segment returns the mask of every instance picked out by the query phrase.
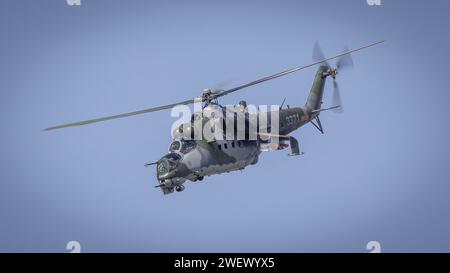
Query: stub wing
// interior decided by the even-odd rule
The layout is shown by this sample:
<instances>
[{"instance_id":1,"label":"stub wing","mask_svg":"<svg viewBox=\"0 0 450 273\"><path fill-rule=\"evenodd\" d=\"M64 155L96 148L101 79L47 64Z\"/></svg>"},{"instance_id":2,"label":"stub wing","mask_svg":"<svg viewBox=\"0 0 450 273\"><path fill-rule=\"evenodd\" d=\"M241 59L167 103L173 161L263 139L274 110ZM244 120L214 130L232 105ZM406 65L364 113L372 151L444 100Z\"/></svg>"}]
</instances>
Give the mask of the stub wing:
<instances>
[{"instance_id":1,"label":"stub wing","mask_svg":"<svg viewBox=\"0 0 450 273\"><path fill-rule=\"evenodd\" d=\"M292 136L284 135L278 135L267 133L257 133L261 136L262 136L269 139L265 142L261 143L260 148L261 151L268 151L281 150L288 147L289 145L291 148L291 152L288 156L294 156L303 154L300 150L299 145L297 139ZM285 143L289 140L289 144Z\"/></svg>"}]
</instances>

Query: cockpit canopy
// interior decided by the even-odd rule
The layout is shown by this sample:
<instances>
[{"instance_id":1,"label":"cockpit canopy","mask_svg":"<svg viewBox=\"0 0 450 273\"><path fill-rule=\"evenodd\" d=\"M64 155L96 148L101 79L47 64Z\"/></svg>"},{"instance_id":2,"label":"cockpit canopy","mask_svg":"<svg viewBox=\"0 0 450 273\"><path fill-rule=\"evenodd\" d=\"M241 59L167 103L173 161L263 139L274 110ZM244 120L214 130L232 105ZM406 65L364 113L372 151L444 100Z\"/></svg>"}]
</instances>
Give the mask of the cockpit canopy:
<instances>
[{"instance_id":1,"label":"cockpit canopy","mask_svg":"<svg viewBox=\"0 0 450 273\"><path fill-rule=\"evenodd\" d=\"M173 153L174 152L179 152L182 154L186 154L195 148L197 144L196 143L194 140L176 140L172 142L169 147L169 152Z\"/></svg>"},{"instance_id":2,"label":"cockpit canopy","mask_svg":"<svg viewBox=\"0 0 450 273\"><path fill-rule=\"evenodd\" d=\"M170 153L166 155L159 160L157 166L158 173L166 173L176 168L178 164L182 157L179 154L175 153Z\"/></svg>"},{"instance_id":3,"label":"cockpit canopy","mask_svg":"<svg viewBox=\"0 0 450 273\"><path fill-rule=\"evenodd\" d=\"M172 152L179 151L181 147L181 141L175 141L171 143L169 147L169 151Z\"/></svg>"},{"instance_id":4,"label":"cockpit canopy","mask_svg":"<svg viewBox=\"0 0 450 273\"><path fill-rule=\"evenodd\" d=\"M166 155L162 158L168 159L170 161L177 161L181 160L181 156L179 154L175 153L170 153Z\"/></svg>"}]
</instances>

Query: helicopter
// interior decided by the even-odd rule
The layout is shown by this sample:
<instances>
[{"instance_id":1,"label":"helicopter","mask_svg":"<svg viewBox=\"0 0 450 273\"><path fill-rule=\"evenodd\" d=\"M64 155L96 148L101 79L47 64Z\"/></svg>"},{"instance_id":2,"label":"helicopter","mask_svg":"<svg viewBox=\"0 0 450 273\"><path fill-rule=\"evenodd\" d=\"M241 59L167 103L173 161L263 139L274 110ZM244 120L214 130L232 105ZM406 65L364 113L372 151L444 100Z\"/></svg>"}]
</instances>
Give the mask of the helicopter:
<instances>
[{"instance_id":1,"label":"helicopter","mask_svg":"<svg viewBox=\"0 0 450 273\"><path fill-rule=\"evenodd\" d=\"M158 183L155 187L160 188L164 194L169 194L175 191L180 192L185 189L184 182L189 181L201 181L207 176L245 169L247 166L257 164L261 152L282 150L290 146L290 156L302 155L298 141L291 133L309 122L323 134L324 132L319 116L321 112L332 110L336 112L342 112L342 107L339 88L336 78L338 73L345 68L353 67L352 53L383 43L383 40L350 50L346 48L342 53L326 58L317 42L313 50L313 63L289 69L225 90L220 89L216 90L205 89L200 97L166 105L115 115L59 125L46 128L45 131L83 125L158 111L193 104L201 104L201 110L192 114L190 121L182 124L174 129L172 133L173 140L169 146L168 153L155 162L145 164L145 166L156 165L156 176ZM242 100L231 108L219 104L218 98L255 85L287 75L317 65L318 66L309 95L304 106L283 108L284 102L276 109L264 112L258 110L250 112L246 101ZM321 108L325 84L327 77L333 78L333 106L326 108ZM336 59L335 67L330 65L329 61ZM237 120L241 120L244 126L236 126ZM208 137L203 137L206 132L211 132ZM209 123L208 131L203 129Z\"/></svg>"}]
</instances>

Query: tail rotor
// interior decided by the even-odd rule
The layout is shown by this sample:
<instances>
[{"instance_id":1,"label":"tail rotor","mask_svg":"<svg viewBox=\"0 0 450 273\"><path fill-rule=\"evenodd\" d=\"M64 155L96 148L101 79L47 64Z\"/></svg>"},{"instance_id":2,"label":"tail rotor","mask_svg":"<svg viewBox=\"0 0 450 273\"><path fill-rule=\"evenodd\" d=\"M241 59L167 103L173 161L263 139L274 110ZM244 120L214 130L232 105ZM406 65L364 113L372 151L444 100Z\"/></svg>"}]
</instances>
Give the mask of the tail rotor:
<instances>
[{"instance_id":1,"label":"tail rotor","mask_svg":"<svg viewBox=\"0 0 450 273\"><path fill-rule=\"evenodd\" d=\"M340 91L338 83L336 79L337 75L341 70L346 69L353 68L354 65L353 60L350 54L345 54L338 58L334 68L329 65L327 61L324 65L328 66L328 70L324 73L324 77L329 76L333 77L333 95L332 99L333 107L333 112L338 113L343 113L343 108ZM314 61L323 60L324 56L323 52L318 42L316 42L314 46L313 52L312 56ZM349 48L345 47L342 53L346 53L349 52Z\"/></svg>"}]
</instances>

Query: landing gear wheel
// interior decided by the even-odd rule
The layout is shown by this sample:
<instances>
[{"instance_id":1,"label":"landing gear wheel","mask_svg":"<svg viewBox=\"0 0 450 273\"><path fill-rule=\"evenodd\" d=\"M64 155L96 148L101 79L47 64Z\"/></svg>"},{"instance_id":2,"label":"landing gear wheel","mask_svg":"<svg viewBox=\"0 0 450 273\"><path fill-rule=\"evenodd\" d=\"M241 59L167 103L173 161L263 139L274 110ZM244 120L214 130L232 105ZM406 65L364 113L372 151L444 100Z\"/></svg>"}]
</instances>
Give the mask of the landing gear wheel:
<instances>
[{"instance_id":1,"label":"landing gear wheel","mask_svg":"<svg viewBox=\"0 0 450 273\"><path fill-rule=\"evenodd\" d=\"M177 192L180 192L184 190L186 188L182 185L178 185L180 186L176 186L175 189Z\"/></svg>"},{"instance_id":2,"label":"landing gear wheel","mask_svg":"<svg viewBox=\"0 0 450 273\"><path fill-rule=\"evenodd\" d=\"M203 176L200 176L200 178L199 176L197 180L199 181L202 181L204 177Z\"/></svg>"}]
</instances>

